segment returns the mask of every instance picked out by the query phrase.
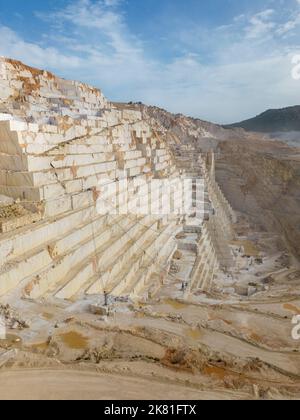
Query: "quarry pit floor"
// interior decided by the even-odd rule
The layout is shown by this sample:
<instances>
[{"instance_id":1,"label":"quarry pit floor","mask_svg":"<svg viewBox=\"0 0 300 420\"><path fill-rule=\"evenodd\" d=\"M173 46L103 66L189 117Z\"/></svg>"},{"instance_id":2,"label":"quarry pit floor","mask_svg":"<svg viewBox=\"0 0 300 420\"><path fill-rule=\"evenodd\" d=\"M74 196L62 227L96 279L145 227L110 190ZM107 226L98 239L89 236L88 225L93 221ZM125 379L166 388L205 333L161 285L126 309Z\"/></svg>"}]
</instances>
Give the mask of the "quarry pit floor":
<instances>
[{"instance_id":1,"label":"quarry pit floor","mask_svg":"<svg viewBox=\"0 0 300 420\"><path fill-rule=\"evenodd\" d=\"M146 303L117 302L112 305L112 314L108 317L93 315L89 310L90 304L102 301L102 297L85 298L75 303L57 301L21 301L23 311L30 319L30 328L19 331L10 330L6 341L0 341L0 399L173 399L300 399L300 342L292 339L292 317L300 314L300 287L298 286L300 273L296 268L281 268L271 275L272 280L269 289L249 297L233 295L198 293L187 297L180 289L180 284L170 277L155 299Z\"/></svg>"}]
</instances>

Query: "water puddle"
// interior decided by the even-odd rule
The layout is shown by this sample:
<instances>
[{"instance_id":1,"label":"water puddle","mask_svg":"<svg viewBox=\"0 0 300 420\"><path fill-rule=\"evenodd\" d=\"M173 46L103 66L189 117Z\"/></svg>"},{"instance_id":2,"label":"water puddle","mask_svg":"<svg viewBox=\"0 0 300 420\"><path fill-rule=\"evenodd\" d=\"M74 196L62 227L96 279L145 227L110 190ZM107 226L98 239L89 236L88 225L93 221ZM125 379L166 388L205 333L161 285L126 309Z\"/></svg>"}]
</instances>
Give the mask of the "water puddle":
<instances>
[{"instance_id":1,"label":"water puddle","mask_svg":"<svg viewBox=\"0 0 300 420\"><path fill-rule=\"evenodd\" d=\"M203 372L205 375L214 376L218 378L220 380L224 381L224 380L228 374L226 370L224 368L213 366L206 366L203 370Z\"/></svg>"},{"instance_id":2,"label":"water puddle","mask_svg":"<svg viewBox=\"0 0 300 420\"><path fill-rule=\"evenodd\" d=\"M194 340L198 340L200 339L202 335L200 330L195 328L190 328L186 330L186 335Z\"/></svg>"},{"instance_id":3,"label":"water puddle","mask_svg":"<svg viewBox=\"0 0 300 420\"><path fill-rule=\"evenodd\" d=\"M89 346L88 345L89 340L80 333L75 331L69 331L71 332L64 333L60 335L61 338L64 344L68 347L72 349L78 350L85 349Z\"/></svg>"},{"instance_id":4,"label":"water puddle","mask_svg":"<svg viewBox=\"0 0 300 420\"><path fill-rule=\"evenodd\" d=\"M232 241L231 240L230 245L243 247L245 255L252 257L259 257L260 253L259 249L257 247L253 242L245 240L240 240L242 241Z\"/></svg>"},{"instance_id":5,"label":"water puddle","mask_svg":"<svg viewBox=\"0 0 300 420\"><path fill-rule=\"evenodd\" d=\"M135 318L140 319L146 318L145 317L145 313L143 312L139 312L135 313Z\"/></svg>"},{"instance_id":6,"label":"water puddle","mask_svg":"<svg viewBox=\"0 0 300 420\"><path fill-rule=\"evenodd\" d=\"M288 311L293 312L296 314L299 314L300 316L300 308L299 308L294 305L287 303L289 304L285 304L284 303L283 308Z\"/></svg>"},{"instance_id":7,"label":"water puddle","mask_svg":"<svg viewBox=\"0 0 300 420\"><path fill-rule=\"evenodd\" d=\"M187 304L174 300L170 299L166 299L164 302L165 304L170 306L174 309L179 310L187 308Z\"/></svg>"}]
</instances>

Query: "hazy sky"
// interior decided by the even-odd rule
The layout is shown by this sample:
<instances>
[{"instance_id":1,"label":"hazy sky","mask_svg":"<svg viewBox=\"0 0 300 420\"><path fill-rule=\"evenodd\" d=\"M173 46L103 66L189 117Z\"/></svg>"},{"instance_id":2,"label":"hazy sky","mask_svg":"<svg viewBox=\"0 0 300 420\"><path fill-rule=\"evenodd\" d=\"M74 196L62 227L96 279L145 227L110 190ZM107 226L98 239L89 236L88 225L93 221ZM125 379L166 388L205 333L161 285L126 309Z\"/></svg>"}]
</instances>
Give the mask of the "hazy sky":
<instances>
[{"instance_id":1,"label":"hazy sky","mask_svg":"<svg viewBox=\"0 0 300 420\"><path fill-rule=\"evenodd\" d=\"M293 54L300 54L300 0L45 0L0 0L0 55L19 59L31 65L51 70L66 78L84 81L100 87L109 99L117 101L140 101L161 106L173 112L180 112L212 121L225 123L241 120L259 113L268 108L276 108L300 103L300 80L294 80L291 76L292 66L291 61Z\"/></svg>"}]
</instances>

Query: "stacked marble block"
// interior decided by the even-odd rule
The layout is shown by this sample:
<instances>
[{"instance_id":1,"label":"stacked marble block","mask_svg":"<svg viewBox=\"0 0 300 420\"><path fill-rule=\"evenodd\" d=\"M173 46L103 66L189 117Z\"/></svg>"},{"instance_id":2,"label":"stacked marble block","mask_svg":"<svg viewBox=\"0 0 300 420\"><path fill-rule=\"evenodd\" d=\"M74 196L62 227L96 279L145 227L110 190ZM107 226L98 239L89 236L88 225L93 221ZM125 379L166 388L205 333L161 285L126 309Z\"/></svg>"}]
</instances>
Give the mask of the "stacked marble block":
<instances>
[{"instance_id":1,"label":"stacked marble block","mask_svg":"<svg viewBox=\"0 0 300 420\"><path fill-rule=\"evenodd\" d=\"M235 263L230 243L234 238L235 234L233 226L237 220L236 215L215 179L214 168L208 168L202 159L202 168L209 199L211 203L212 211L209 220L206 224L207 231L209 232L218 260L219 267L224 271L230 270L234 267Z\"/></svg>"},{"instance_id":2,"label":"stacked marble block","mask_svg":"<svg viewBox=\"0 0 300 420\"><path fill-rule=\"evenodd\" d=\"M235 214L220 188L215 180L214 163L209 167L206 156L201 154L197 148L192 145L180 145L176 144L172 146L173 154L178 168L181 168L185 175L194 179L201 180L202 187L204 192L203 197L203 202L197 201L195 213L196 217L191 217L186 220L185 230L189 232L198 232L198 228L201 227L201 234L199 242L197 244L197 257L190 277L189 288L191 292L198 290L206 291L210 291L213 285L214 280L218 270L227 270L233 266L234 262L229 242L234 235L232 226L236 220ZM204 212L200 221L201 212L201 208Z\"/></svg>"},{"instance_id":3,"label":"stacked marble block","mask_svg":"<svg viewBox=\"0 0 300 420\"><path fill-rule=\"evenodd\" d=\"M68 116L75 118L79 116L84 117L98 116L101 110L111 108L110 104L106 99L100 90L96 89L89 85L74 81L69 81L55 76L49 72L32 68L18 61L0 57L0 113L2 107L6 112L11 113L15 116L30 122L35 121L46 124L54 120Z\"/></svg>"},{"instance_id":4,"label":"stacked marble block","mask_svg":"<svg viewBox=\"0 0 300 420\"><path fill-rule=\"evenodd\" d=\"M176 176L177 172L169 153L160 137L142 120L140 112L112 109L102 110L101 117L95 115L74 119L68 115L68 127L60 125L58 116L52 125L41 123L43 115L37 124L12 119L0 122L0 192L28 204L42 204L42 216L41 220L0 236L0 294L17 293L28 298L38 298L50 296L65 299L76 298L84 294L98 294L106 291L116 296L124 295L135 298L147 293L166 276L171 259L177 245L174 238L181 229L177 217L151 214L139 215L114 212L103 214L97 207L102 180L116 182L125 177L134 185L156 178Z\"/></svg>"},{"instance_id":5,"label":"stacked marble block","mask_svg":"<svg viewBox=\"0 0 300 420\"><path fill-rule=\"evenodd\" d=\"M191 230L194 227L199 228L209 216L211 208L210 206L209 197L202 167L202 160L199 161L200 157L200 153L192 145L180 144L172 144L171 148L177 168L180 169L182 176L192 182L193 204L190 217L186 217L186 229L189 225Z\"/></svg>"},{"instance_id":6,"label":"stacked marble block","mask_svg":"<svg viewBox=\"0 0 300 420\"><path fill-rule=\"evenodd\" d=\"M234 234L232 227L237 221L237 218L235 213L222 191L215 179L215 175L204 169L204 177L210 199L213 205L214 209L217 214L219 223L225 239L231 240L233 238Z\"/></svg>"},{"instance_id":7,"label":"stacked marble block","mask_svg":"<svg viewBox=\"0 0 300 420\"><path fill-rule=\"evenodd\" d=\"M215 245L212 234L210 222L208 221L203 224L202 229L200 241L197 245L197 256L196 261L191 274L191 281L189 287L190 291L195 291L199 290L204 291L210 291L214 281L215 275L218 271L220 267L219 261L217 253L215 249Z\"/></svg>"}]
</instances>

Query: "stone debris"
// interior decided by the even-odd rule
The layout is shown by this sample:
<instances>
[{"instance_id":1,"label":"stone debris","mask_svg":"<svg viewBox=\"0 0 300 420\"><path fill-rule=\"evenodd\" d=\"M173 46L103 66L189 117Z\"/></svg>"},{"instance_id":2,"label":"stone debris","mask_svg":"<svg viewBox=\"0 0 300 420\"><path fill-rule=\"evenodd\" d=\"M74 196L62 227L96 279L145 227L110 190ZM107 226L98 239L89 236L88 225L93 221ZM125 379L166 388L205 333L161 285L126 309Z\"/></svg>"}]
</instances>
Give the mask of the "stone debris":
<instances>
[{"instance_id":1,"label":"stone debris","mask_svg":"<svg viewBox=\"0 0 300 420\"><path fill-rule=\"evenodd\" d=\"M19 314L8 305L4 305L0 304L0 318L4 320L5 322L6 328L16 330L20 330L24 329L29 328L29 326L27 322L23 320Z\"/></svg>"}]
</instances>

